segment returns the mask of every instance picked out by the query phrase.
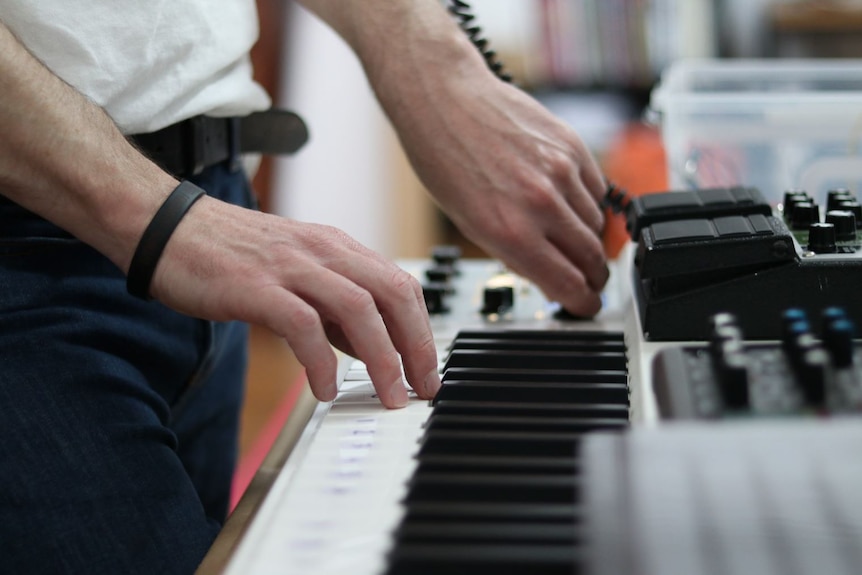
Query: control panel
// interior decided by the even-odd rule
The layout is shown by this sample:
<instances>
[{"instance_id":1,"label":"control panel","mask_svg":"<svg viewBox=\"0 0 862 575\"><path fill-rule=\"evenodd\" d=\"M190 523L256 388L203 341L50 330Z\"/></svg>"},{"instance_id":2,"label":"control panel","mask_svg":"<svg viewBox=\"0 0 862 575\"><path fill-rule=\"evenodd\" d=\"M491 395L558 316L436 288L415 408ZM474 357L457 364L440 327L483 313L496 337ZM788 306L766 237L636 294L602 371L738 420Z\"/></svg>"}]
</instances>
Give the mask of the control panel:
<instances>
[{"instance_id":1,"label":"control panel","mask_svg":"<svg viewBox=\"0 0 862 575\"><path fill-rule=\"evenodd\" d=\"M636 244L632 279L644 338L655 341L706 340L710 335L708 318L719 313L733 313L748 339L779 339L782 334L775 319L784 309L799 308L811 314L828 307L841 306L852 319L862 318L862 303L858 286L862 285L862 250L858 229L862 222L862 207L849 190L830 190L825 206L819 206L806 192L793 190L786 192L783 203L773 208L755 188L717 188L650 195L632 199L625 207L628 227Z\"/></svg>"},{"instance_id":2,"label":"control panel","mask_svg":"<svg viewBox=\"0 0 862 575\"><path fill-rule=\"evenodd\" d=\"M736 316L724 312L711 318L709 339L705 344L675 346L663 349L654 356L652 379L661 417L675 419L715 419L772 416L820 417L862 413L862 342L855 340L855 324L841 308L831 307L813 318L800 308L786 310L776 321L783 335L778 342L748 342Z\"/></svg>"}]
</instances>

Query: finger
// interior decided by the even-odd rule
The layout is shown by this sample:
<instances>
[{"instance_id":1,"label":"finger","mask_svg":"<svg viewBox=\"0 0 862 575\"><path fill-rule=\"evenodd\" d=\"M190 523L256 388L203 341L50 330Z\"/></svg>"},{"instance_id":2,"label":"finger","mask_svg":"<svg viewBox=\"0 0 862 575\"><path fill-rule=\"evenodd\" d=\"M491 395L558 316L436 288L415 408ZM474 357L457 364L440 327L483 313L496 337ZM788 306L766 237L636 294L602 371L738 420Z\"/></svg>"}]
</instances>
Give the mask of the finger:
<instances>
[{"instance_id":1,"label":"finger","mask_svg":"<svg viewBox=\"0 0 862 575\"><path fill-rule=\"evenodd\" d=\"M315 397L322 401L331 401L337 396L337 359L326 336L320 316L314 308L293 293L276 286L271 286L254 297L255 307L248 320L264 325L284 338L298 360L305 368L309 385Z\"/></svg>"},{"instance_id":2,"label":"finger","mask_svg":"<svg viewBox=\"0 0 862 575\"><path fill-rule=\"evenodd\" d=\"M604 228L604 213L599 204L593 197L579 178L577 170L570 173L570 179L564 183L566 193L564 194L568 204L594 235L600 236Z\"/></svg>"},{"instance_id":3,"label":"finger","mask_svg":"<svg viewBox=\"0 0 862 575\"><path fill-rule=\"evenodd\" d=\"M548 239L568 262L577 268L585 279L588 286L595 292L601 291L608 280L609 272L601 238L586 227L585 223L572 214L569 214L550 229Z\"/></svg>"},{"instance_id":4,"label":"finger","mask_svg":"<svg viewBox=\"0 0 862 575\"><path fill-rule=\"evenodd\" d=\"M319 287L314 292L302 291L299 295L308 301L330 321L338 325L346 338L347 344L366 365L369 375L381 401L386 407L393 408L403 407L409 402L402 374L400 358L378 309L375 299L367 289L341 274L322 267L313 282L303 282L306 286L311 285Z\"/></svg>"},{"instance_id":5,"label":"finger","mask_svg":"<svg viewBox=\"0 0 862 575\"><path fill-rule=\"evenodd\" d=\"M600 204L603 200L607 190L607 183L599 167L592 156L588 156L586 160L580 164L579 180L583 183L587 191L596 203Z\"/></svg>"},{"instance_id":6,"label":"finger","mask_svg":"<svg viewBox=\"0 0 862 575\"><path fill-rule=\"evenodd\" d=\"M575 147L573 151L568 153L549 153L546 159L552 184L565 200L567 204L590 229L597 235L601 234L604 227L604 214L599 202L604 192L594 190L589 187L595 184L594 179L601 176L591 156L587 154L578 153L583 147ZM586 174L588 181L581 181Z\"/></svg>"},{"instance_id":7,"label":"finger","mask_svg":"<svg viewBox=\"0 0 862 575\"><path fill-rule=\"evenodd\" d=\"M410 274L399 268L392 268L392 278L385 283L384 290L389 293L378 304L395 346L401 354L404 370L409 384L421 398L432 399L440 389L441 384L437 366L437 354L424 297L419 282Z\"/></svg>"},{"instance_id":8,"label":"finger","mask_svg":"<svg viewBox=\"0 0 862 575\"><path fill-rule=\"evenodd\" d=\"M368 290L373 297L392 343L400 355L407 381L420 397L430 399L435 396L441 385L437 365L437 353L421 286L416 278L377 253L367 249L359 244L351 243L352 248L345 257L331 259L328 264L331 269Z\"/></svg>"},{"instance_id":9,"label":"finger","mask_svg":"<svg viewBox=\"0 0 862 575\"><path fill-rule=\"evenodd\" d=\"M580 269L576 266L550 241L534 243L541 249L525 254L528 258L511 262L510 267L519 274L533 278L545 294L550 300L559 302L568 311L578 316L591 317L601 310L601 295L590 286Z\"/></svg>"}]
</instances>

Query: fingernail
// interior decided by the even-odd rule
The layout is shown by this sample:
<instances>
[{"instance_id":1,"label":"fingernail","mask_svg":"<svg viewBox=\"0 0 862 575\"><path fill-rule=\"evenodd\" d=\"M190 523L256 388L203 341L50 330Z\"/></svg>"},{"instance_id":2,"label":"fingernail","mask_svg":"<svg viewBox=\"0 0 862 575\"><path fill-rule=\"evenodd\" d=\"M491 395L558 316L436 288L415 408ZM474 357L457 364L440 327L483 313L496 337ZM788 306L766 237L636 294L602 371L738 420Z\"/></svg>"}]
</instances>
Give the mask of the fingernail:
<instances>
[{"instance_id":1,"label":"fingernail","mask_svg":"<svg viewBox=\"0 0 862 575\"><path fill-rule=\"evenodd\" d=\"M327 398L326 401L333 401L336 397L338 393L338 386L337 382L333 381L330 385L327 385L326 389L326 393L325 397Z\"/></svg>"},{"instance_id":2,"label":"fingernail","mask_svg":"<svg viewBox=\"0 0 862 575\"><path fill-rule=\"evenodd\" d=\"M390 390L390 398L392 406L398 408L405 407L409 401L408 395L402 378L398 378L392 386Z\"/></svg>"},{"instance_id":3,"label":"fingernail","mask_svg":"<svg viewBox=\"0 0 862 575\"><path fill-rule=\"evenodd\" d=\"M435 369L429 372L424 380L425 397L432 400L436 395L442 385L440 379L437 369Z\"/></svg>"}]
</instances>

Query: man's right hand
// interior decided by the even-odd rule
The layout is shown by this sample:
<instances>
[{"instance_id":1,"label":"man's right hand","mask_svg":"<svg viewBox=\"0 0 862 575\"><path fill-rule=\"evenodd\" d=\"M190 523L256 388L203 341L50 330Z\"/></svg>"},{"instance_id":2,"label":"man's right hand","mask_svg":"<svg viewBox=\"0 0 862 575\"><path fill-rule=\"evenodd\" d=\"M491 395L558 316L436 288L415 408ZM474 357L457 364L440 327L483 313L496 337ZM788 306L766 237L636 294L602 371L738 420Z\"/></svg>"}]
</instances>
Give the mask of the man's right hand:
<instances>
[{"instance_id":1,"label":"man's right hand","mask_svg":"<svg viewBox=\"0 0 862 575\"><path fill-rule=\"evenodd\" d=\"M285 338L304 367L316 398L329 401L335 397L337 361L329 343L364 362L382 403L389 408L402 407L408 402L401 369L401 357L407 381L421 398L432 398L440 387L436 352L421 288L415 277L360 244L340 230L327 226L302 223L241 208L207 197L197 201L172 235L156 269L151 289L152 295L168 306L194 316L220 320L239 319L263 325Z\"/></svg>"}]
</instances>

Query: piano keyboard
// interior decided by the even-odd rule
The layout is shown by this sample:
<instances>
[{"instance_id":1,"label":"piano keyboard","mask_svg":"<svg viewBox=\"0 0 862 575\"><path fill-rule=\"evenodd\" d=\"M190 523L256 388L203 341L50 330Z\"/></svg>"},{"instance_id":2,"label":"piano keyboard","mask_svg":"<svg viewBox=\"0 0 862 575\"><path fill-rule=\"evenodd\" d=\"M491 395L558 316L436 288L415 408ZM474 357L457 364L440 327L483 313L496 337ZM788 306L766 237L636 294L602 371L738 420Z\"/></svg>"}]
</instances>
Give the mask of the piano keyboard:
<instances>
[{"instance_id":1,"label":"piano keyboard","mask_svg":"<svg viewBox=\"0 0 862 575\"><path fill-rule=\"evenodd\" d=\"M534 287L487 260L464 260L453 283L454 295L447 301L448 313L431 317L445 385L433 404L415 397L405 409L385 410L377 399L362 362L345 359L338 396L331 404L318 404L289 456L248 518L230 519L220 539L239 537L238 541L216 541L211 557L231 546L225 565L208 556L199 572L382 575L468 571L478 573L573 573L578 565L577 524L579 514L577 485L579 437L590 430L621 428L642 408L629 403L638 399L638 389L629 394L624 327L630 304L621 275L613 269L601 314L590 321L565 321ZM501 313L481 314L484 285L512 285L515 305ZM402 262L407 270L422 278L427 261ZM244 522L237 537L233 522Z\"/></svg>"},{"instance_id":2,"label":"piano keyboard","mask_svg":"<svg viewBox=\"0 0 862 575\"><path fill-rule=\"evenodd\" d=\"M436 397L415 457L417 464L403 501L405 510L388 557L387 575L455 573L466 570L474 574L572 574L578 562L578 445L584 433L598 429L620 429L628 424L629 405L625 347L621 333L601 332L513 331L468 331L457 335L442 370L443 387Z\"/></svg>"}]
</instances>

